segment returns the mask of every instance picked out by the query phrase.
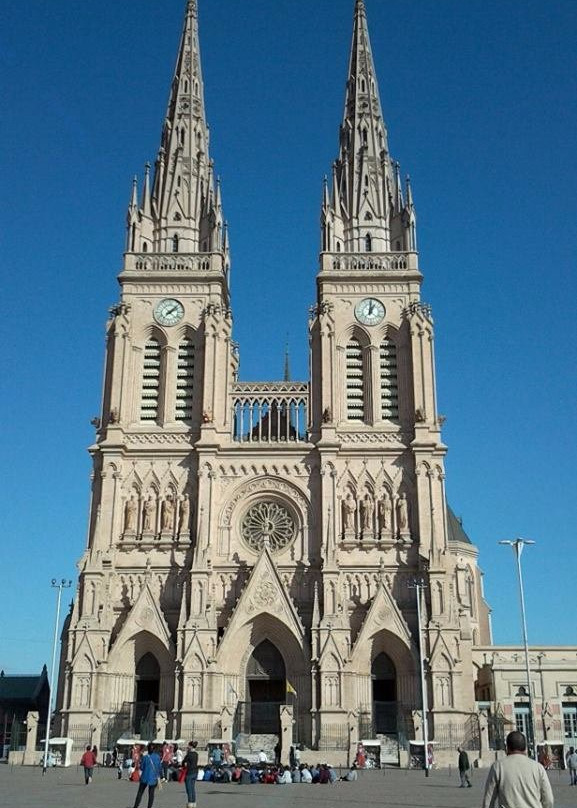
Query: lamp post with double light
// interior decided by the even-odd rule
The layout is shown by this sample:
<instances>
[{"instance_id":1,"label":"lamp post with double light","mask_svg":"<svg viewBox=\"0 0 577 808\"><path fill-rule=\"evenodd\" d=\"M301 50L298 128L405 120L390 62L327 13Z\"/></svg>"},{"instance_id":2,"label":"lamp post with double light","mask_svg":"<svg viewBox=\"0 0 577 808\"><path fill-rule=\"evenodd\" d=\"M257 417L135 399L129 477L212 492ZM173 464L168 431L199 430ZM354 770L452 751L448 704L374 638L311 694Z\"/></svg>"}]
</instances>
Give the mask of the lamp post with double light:
<instances>
[{"instance_id":1,"label":"lamp post with double light","mask_svg":"<svg viewBox=\"0 0 577 808\"><path fill-rule=\"evenodd\" d=\"M45 737L45 743L43 765L43 775L46 773L48 765L49 742L50 738L50 730L53 708L53 699L56 665L56 658L58 642L58 634L60 618L60 613L62 593L63 589L71 587L72 583L70 580L63 579L59 582L53 578L50 585L58 590L56 617L53 641L51 674Z\"/></svg>"},{"instance_id":2,"label":"lamp post with double light","mask_svg":"<svg viewBox=\"0 0 577 808\"><path fill-rule=\"evenodd\" d=\"M536 541L520 538L513 540L503 540L499 541L500 545L510 545L515 553L519 590L523 638L524 646L528 698L529 704L528 740L528 745L531 755L535 758L535 742L533 700L531 681L531 676L525 604L524 590L521 563L521 556L525 545L534 545Z\"/></svg>"}]
</instances>

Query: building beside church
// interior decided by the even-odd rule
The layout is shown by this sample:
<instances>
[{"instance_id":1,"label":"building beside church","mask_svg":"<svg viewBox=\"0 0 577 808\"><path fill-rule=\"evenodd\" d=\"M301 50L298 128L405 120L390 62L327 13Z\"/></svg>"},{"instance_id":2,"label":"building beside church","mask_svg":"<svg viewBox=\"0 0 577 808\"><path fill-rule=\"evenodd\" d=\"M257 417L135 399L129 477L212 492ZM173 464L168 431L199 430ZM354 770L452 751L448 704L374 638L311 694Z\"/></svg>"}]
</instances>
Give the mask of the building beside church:
<instances>
[{"instance_id":1,"label":"building beside church","mask_svg":"<svg viewBox=\"0 0 577 808\"><path fill-rule=\"evenodd\" d=\"M310 380L240 381L230 299L229 245L220 186L215 180L204 105L196 0L189 0L161 142L153 173L133 185L119 298L108 322L103 404L93 447L93 484L88 547L81 560L78 593L64 633L58 703L62 734L107 749L123 734L161 738L234 739L249 749L252 739L280 737L284 754L290 742L347 756L360 740L381 737L383 757L397 763L409 740L423 738L415 578L426 581L423 618L431 736L435 738L476 741L477 697L474 684L492 638L475 549L446 502L442 421L436 404L433 320L430 307L421 300L416 213L411 188L390 153L363 0L356 1L344 116L336 140L337 158L322 200L322 227L316 303L310 314Z\"/></svg>"}]
</instances>

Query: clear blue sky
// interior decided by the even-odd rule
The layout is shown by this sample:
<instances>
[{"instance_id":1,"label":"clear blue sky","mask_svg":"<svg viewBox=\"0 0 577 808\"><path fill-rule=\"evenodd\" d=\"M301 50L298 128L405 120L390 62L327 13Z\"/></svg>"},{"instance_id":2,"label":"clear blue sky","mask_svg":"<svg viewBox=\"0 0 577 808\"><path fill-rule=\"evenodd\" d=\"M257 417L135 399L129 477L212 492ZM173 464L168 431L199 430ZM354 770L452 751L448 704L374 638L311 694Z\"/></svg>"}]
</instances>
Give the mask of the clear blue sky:
<instances>
[{"instance_id":1,"label":"clear blue sky","mask_svg":"<svg viewBox=\"0 0 577 808\"><path fill-rule=\"evenodd\" d=\"M432 304L435 319L440 411L447 416L447 488L450 502L479 548L497 643L520 641L520 631L512 552L495 542L521 535L538 541L524 556L530 640L536 643L576 643L576 395L577 3L573 0L366 0L392 154L412 177L418 216L424 300ZM124 219L133 174L156 156L182 21L185 0L18 0L0 6L0 68L3 99L0 134L0 264L3 278L0 485L2 597L0 616L0 667L9 672L36 671L49 660L55 603L50 578L77 577L75 564L85 548L89 500L91 418L99 412L107 308L118 299L117 277L124 243ZM225 212L232 236L235 336L241 345L241 375L244 380L280 378L288 335L294 378L307 378L307 307L314 301L322 178L336 156L352 25L353 0L199 0L207 108L217 173L222 177Z\"/></svg>"}]
</instances>

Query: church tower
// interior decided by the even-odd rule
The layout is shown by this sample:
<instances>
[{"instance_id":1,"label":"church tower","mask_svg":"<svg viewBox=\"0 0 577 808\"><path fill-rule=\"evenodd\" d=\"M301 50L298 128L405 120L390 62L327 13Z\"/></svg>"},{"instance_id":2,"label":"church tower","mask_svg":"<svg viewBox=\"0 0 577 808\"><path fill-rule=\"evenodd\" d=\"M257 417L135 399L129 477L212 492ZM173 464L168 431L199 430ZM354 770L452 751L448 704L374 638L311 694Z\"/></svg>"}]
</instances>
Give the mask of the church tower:
<instances>
[{"instance_id":1,"label":"church tower","mask_svg":"<svg viewBox=\"0 0 577 808\"><path fill-rule=\"evenodd\" d=\"M311 380L291 381L287 363L284 381L255 383L238 380L238 350L232 338L229 284L229 250L219 182L215 179L205 115L196 0L188 0L177 63L153 178L147 165L141 190L135 179L128 211L126 253L119 279L121 294L108 322L103 405L92 453L94 472L88 547L80 563L78 595L65 629L59 697L62 730L80 745L91 742L108 749L121 737L219 739L247 755L256 747L280 745L285 759L292 741L344 758L362 738L381 737L383 759L398 763L406 752L406 740L422 735L415 577L426 581L424 638L428 663L430 737L466 720L474 710L472 646L490 639L475 550L446 503L443 442L435 392L434 333L431 309L421 301L416 215L411 186L390 154L363 0L355 1L353 37L337 158L323 191L317 301L310 318Z\"/></svg>"}]
</instances>

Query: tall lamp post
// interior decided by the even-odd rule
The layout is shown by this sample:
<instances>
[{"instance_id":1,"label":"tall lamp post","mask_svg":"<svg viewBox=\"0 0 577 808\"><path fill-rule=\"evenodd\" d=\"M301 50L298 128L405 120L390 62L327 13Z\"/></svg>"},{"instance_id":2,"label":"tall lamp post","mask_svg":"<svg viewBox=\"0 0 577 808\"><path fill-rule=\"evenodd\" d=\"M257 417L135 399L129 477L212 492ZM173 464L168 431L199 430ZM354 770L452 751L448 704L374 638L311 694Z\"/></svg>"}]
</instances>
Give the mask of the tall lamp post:
<instances>
[{"instance_id":1,"label":"tall lamp post","mask_svg":"<svg viewBox=\"0 0 577 808\"><path fill-rule=\"evenodd\" d=\"M535 738L534 723L533 700L531 682L531 675L525 605L524 591L521 562L521 556L525 545L534 545L536 541L520 538L513 540L502 540L498 542L501 545L510 545L515 553L519 588L523 637L525 656L525 661L528 697L529 703L528 744L531 755L535 756Z\"/></svg>"},{"instance_id":2,"label":"tall lamp post","mask_svg":"<svg viewBox=\"0 0 577 808\"><path fill-rule=\"evenodd\" d=\"M63 589L71 587L72 583L70 580L62 579L59 583L56 579L52 579L51 584L52 588L58 589L56 617L53 640L52 661L49 696L46 725L44 754L43 767L43 775L47 772L50 734L50 728L52 716L54 684L56 667L56 659L58 640L58 634L62 593Z\"/></svg>"},{"instance_id":3,"label":"tall lamp post","mask_svg":"<svg viewBox=\"0 0 577 808\"><path fill-rule=\"evenodd\" d=\"M421 682L423 739L424 749L424 766L425 776L429 778L429 759L428 748L429 744L428 735L428 707L427 690L425 674L422 633L421 618L421 601L422 593L427 585L423 578L416 578L409 584L409 588L415 589L416 593L419 646L420 676Z\"/></svg>"}]
</instances>

